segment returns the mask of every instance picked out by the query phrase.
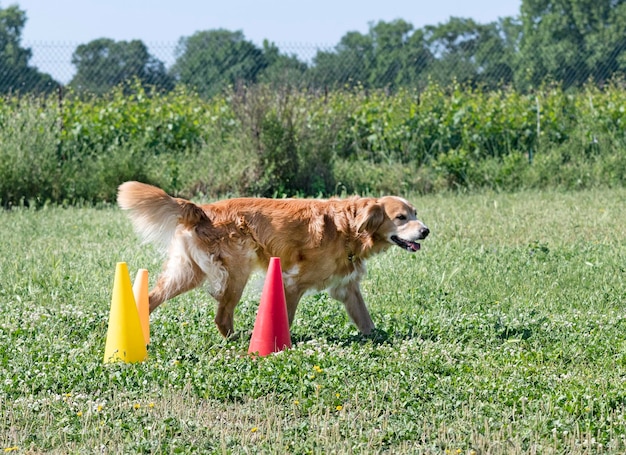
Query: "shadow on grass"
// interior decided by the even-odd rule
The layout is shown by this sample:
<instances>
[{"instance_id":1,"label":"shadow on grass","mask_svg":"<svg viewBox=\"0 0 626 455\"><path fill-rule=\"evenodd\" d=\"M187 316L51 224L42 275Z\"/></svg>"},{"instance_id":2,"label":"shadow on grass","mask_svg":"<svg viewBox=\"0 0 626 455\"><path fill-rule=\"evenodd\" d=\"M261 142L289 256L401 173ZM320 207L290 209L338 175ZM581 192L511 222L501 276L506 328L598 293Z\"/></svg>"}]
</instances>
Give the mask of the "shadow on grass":
<instances>
[{"instance_id":1,"label":"shadow on grass","mask_svg":"<svg viewBox=\"0 0 626 455\"><path fill-rule=\"evenodd\" d=\"M337 336L327 336L325 340L332 344L336 344L342 346L347 346L355 344L392 345L399 341L403 341L409 339L430 339L435 337L415 332L410 327L408 332L403 333L397 331L393 332L377 328L369 335L357 334L344 334ZM293 344L305 343L321 337L319 336L314 336L310 334L300 334L292 334L291 340Z\"/></svg>"}]
</instances>

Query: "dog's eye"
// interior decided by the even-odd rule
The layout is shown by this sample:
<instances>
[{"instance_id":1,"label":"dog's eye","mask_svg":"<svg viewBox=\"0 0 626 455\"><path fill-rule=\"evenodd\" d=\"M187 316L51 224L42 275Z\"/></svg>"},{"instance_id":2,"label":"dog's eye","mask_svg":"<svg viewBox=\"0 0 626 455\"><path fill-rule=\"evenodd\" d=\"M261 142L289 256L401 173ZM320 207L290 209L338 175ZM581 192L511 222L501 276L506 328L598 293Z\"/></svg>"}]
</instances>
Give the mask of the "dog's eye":
<instances>
[{"instance_id":1,"label":"dog's eye","mask_svg":"<svg viewBox=\"0 0 626 455\"><path fill-rule=\"evenodd\" d=\"M396 218L397 220L401 220L403 221L407 219L407 217L405 215L401 214L399 215L397 215Z\"/></svg>"}]
</instances>

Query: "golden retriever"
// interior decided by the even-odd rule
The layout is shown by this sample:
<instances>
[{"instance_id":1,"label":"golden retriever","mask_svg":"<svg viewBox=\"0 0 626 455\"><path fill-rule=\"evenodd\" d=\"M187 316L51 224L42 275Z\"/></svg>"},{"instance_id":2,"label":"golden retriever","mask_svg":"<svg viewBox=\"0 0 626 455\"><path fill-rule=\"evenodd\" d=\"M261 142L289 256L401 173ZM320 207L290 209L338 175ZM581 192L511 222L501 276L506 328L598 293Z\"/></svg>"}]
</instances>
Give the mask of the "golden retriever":
<instances>
[{"instance_id":1,"label":"golden retriever","mask_svg":"<svg viewBox=\"0 0 626 455\"><path fill-rule=\"evenodd\" d=\"M150 312L166 300L206 283L210 293L218 302L215 322L223 337L234 335L233 314L251 274L258 267L266 271L271 257L280 257L289 323L293 321L299 301L306 291L328 290L330 295L343 303L352 321L363 334L370 334L374 327L360 290L360 282L366 271L366 260L373 255L382 252L395 245L408 252L420 250L418 241L426 238L430 231L416 216L416 209L404 198L393 196L377 198L354 197L346 199L290 199L236 198L203 205L199 205L184 199L172 197L159 188L130 180L119 186L117 200L120 207L128 212L137 233L146 241L158 244L168 251L163 270L149 296Z\"/></svg>"}]
</instances>

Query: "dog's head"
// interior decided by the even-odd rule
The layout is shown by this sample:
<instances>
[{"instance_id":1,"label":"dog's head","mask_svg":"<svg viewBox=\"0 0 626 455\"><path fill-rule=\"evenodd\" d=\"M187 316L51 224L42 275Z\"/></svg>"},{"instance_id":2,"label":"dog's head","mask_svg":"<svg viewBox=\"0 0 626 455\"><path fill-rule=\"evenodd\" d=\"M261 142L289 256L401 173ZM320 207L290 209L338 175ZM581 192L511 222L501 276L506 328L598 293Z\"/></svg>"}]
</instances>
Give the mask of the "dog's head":
<instances>
[{"instance_id":1,"label":"dog's head","mask_svg":"<svg viewBox=\"0 0 626 455\"><path fill-rule=\"evenodd\" d=\"M385 196L368 205L361 218L359 225L359 232L368 232L375 241L382 241L392 245L396 245L409 252L417 252L420 248L418 241L426 238L430 232L423 222L418 220L415 207L406 200L396 196Z\"/></svg>"}]
</instances>

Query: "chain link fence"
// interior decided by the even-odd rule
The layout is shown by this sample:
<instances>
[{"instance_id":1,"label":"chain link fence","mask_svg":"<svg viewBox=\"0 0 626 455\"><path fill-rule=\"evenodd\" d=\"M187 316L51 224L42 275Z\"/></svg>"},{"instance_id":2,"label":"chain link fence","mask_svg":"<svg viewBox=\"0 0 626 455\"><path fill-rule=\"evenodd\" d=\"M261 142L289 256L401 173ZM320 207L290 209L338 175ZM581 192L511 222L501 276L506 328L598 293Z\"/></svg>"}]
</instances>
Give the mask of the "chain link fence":
<instances>
[{"instance_id":1,"label":"chain link fence","mask_svg":"<svg viewBox=\"0 0 626 455\"><path fill-rule=\"evenodd\" d=\"M54 80L62 85L68 85L76 74L77 70L72 61L72 55L80 45L79 43L55 42L26 42L25 47L31 49L33 54L29 65L34 67L39 71L51 75ZM334 46L330 45L306 44L288 44L280 47L287 54L296 55L299 60L310 64L318 51L327 52L332 52ZM163 63L166 68L171 68L176 60L176 50L179 43L171 42L146 43L150 54ZM106 80L100 81L106 85Z\"/></svg>"},{"instance_id":2,"label":"chain link fence","mask_svg":"<svg viewBox=\"0 0 626 455\"><path fill-rule=\"evenodd\" d=\"M96 40L86 44L34 42L24 44L31 54L27 65L12 68L6 64L0 71L0 93L52 92L60 86L69 86L74 90L101 94L124 82L138 80L145 85L168 91L180 84L192 87L202 95L211 96L230 86L260 82L306 89L325 90L357 86L367 89L384 89L394 91L401 87L422 88L432 82L445 86L454 82L487 89L512 86L525 92L546 83L558 83L566 88L579 87L589 82L601 85L610 81L621 80L626 74L626 37L591 50L586 48L572 49L569 42L530 51L501 33L435 38L415 33L386 43L382 40L367 40L365 35L347 34L338 45L291 44L278 46L266 42L259 46L245 40L241 32L215 30L199 33L175 43L152 43L115 41L107 39Z\"/></svg>"}]
</instances>

